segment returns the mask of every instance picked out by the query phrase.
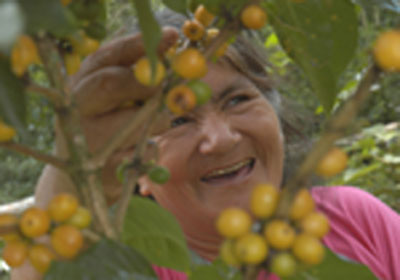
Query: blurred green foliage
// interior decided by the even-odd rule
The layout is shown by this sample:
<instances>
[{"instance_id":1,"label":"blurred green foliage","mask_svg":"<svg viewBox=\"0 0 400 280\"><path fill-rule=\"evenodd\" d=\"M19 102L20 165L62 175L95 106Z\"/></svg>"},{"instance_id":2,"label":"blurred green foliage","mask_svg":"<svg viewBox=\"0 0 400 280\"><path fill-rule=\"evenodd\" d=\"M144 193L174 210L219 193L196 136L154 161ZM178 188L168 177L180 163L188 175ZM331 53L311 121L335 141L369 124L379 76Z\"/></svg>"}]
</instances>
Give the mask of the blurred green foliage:
<instances>
[{"instance_id":1,"label":"blurred green foliage","mask_svg":"<svg viewBox=\"0 0 400 280\"><path fill-rule=\"evenodd\" d=\"M34 190L34 187L43 167L43 163L39 162L34 159L4 149L0 149L0 204L2 204L20 199L32 195ZM52 127L53 111L46 99L40 96L30 93L27 97L27 109L28 113L27 118L28 127L27 125L28 137L24 140L23 144L49 154L50 154L54 139ZM37 83L44 86L48 85L43 70L39 67L30 68L30 74ZM22 141L22 139L17 139L17 141Z\"/></svg>"}]
</instances>

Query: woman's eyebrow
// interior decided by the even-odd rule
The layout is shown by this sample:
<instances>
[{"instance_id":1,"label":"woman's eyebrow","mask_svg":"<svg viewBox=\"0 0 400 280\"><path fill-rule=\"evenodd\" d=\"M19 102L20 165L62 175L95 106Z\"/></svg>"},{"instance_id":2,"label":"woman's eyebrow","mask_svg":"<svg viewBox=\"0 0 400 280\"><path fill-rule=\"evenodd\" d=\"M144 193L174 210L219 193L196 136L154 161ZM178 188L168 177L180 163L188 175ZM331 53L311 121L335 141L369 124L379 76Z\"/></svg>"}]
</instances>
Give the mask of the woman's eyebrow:
<instances>
[{"instance_id":1,"label":"woman's eyebrow","mask_svg":"<svg viewBox=\"0 0 400 280\"><path fill-rule=\"evenodd\" d=\"M218 102L222 100L227 96L232 93L236 90L243 88L243 86L237 83L233 83L235 84L232 84L227 87L221 92L215 95L213 99L214 102Z\"/></svg>"}]
</instances>

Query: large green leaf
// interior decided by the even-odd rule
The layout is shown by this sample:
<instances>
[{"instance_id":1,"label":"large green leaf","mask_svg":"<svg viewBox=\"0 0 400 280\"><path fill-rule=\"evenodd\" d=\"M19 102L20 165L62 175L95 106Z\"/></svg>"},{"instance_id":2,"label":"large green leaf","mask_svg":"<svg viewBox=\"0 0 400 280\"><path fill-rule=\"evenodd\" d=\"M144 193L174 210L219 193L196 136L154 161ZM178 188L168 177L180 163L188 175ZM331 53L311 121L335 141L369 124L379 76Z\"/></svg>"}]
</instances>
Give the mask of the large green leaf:
<instances>
[{"instance_id":1,"label":"large green leaf","mask_svg":"<svg viewBox=\"0 0 400 280\"><path fill-rule=\"evenodd\" d=\"M10 69L10 65L8 61L0 58L0 118L3 118L7 122L17 128L20 132L24 132L24 126L26 118L26 105L24 89L22 82L12 73Z\"/></svg>"},{"instance_id":2,"label":"large green leaf","mask_svg":"<svg viewBox=\"0 0 400 280\"><path fill-rule=\"evenodd\" d=\"M286 278L282 278L282 280L299 280L320 279L326 280L349 279L376 280L378 278L372 274L372 272L365 266L346 259L342 257L339 257L328 249L326 249L326 255L324 261L319 265L315 266L301 273L299 273L292 277Z\"/></svg>"},{"instance_id":3,"label":"large green leaf","mask_svg":"<svg viewBox=\"0 0 400 280\"><path fill-rule=\"evenodd\" d=\"M68 262L56 262L52 264L50 269L43 280L130 280L157 280L156 275L152 268L151 264L140 254L133 249L122 244L108 240L102 240L80 256L76 260Z\"/></svg>"},{"instance_id":4,"label":"large green leaf","mask_svg":"<svg viewBox=\"0 0 400 280\"><path fill-rule=\"evenodd\" d=\"M146 0L131 0L137 12L139 24L142 34L144 44L147 56L151 63L152 72L154 75L157 61L157 48L159 43L161 39L161 29L153 14L150 1Z\"/></svg>"},{"instance_id":5,"label":"large green leaf","mask_svg":"<svg viewBox=\"0 0 400 280\"><path fill-rule=\"evenodd\" d=\"M122 235L122 239L125 243L134 248L144 255L151 262L156 265L186 272L190 269L190 255L186 243L184 235L175 217L160 206L148 199L137 197L131 198L131 200L124 223L124 227Z\"/></svg>"},{"instance_id":6,"label":"large green leaf","mask_svg":"<svg viewBox=\"0 0 400 280\"><path fill-rule=\"evenodd\" d=\"M26 21L26 29L28 33L35 33L38 31L43 30L48 31L56 35L60 36L64 36L69 34L74 31L75 27L74 19L72 15L62 6L61 1L49 0L18 0L25 17Z\"/></svg>"},{"instance_id":7,"label":"large green leaf","mask_svg":"<svg viewBox=\"0 0 400 280\"><path fill-rule=\"evenodd\" d=\"M277 33L282 45L288 53L298 64L302 69L309 80L317 96L327 112L330 111L334 103L336 96L339 91L339 80L341 75L352 58L357 47L358 35L358 26L357 17L354 5L348 0L309 0L299 3L289 0L273 0L269 6L269 10L270 20Z\"/></svg>"},{"instance_id":8,"label":"large green leaf","mask_svg":"<svg viewBox=\"0 0 400 280\"><path fill-rule=\"evenodd\" d=\"M187 13L187 5L186 0L162 0L165 5L169 8L179 13L186 15Z\"/></svg>"}]
</instances>

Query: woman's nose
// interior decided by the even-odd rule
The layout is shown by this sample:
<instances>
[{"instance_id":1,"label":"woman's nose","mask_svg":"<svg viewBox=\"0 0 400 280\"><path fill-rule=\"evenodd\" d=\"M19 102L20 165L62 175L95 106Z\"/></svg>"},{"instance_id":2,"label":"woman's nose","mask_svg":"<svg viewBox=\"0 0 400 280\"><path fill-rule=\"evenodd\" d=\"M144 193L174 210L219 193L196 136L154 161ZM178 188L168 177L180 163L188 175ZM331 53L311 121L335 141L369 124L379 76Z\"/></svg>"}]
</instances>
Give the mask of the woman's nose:
<instances>
[{"instance_id":1,"label":"woman's nose","mask_svg":"<svg viewBox=\"0 0 400 280\"><path fill-rule=\"evenodd\" d=\"M202 124L200 131L202 135L201 141L199 145L199 149L200 153L206 154L223 153L231 151L236 144L240 142L241 138L241 134L233 128L229 121L220 116L214 115L208 117Z\"/></svg>"}]
</instances>

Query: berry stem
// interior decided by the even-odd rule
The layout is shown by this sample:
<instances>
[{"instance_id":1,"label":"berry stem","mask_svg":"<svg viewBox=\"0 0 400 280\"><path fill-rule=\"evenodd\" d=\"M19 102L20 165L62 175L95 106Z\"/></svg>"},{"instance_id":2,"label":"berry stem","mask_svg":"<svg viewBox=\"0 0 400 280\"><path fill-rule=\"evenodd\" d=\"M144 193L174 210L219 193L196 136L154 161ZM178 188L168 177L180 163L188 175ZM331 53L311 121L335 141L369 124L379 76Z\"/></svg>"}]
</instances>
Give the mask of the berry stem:
<instances>
[{"instance_id":1,"label":"berry stem","mask_svg":"<svg viewBox=\"0 0 400 280\"><path fill-rule=\"evenodd\" d=\"M295 174L284 187L284 193L278 207L277 216L286 217L288 213L291 202L299 189L303 188L308 185L307 183L309 178L319 161L329 149L333 146L336 141L344 135L359 111L362 105L369 95L371 86L378 80L380 71L376 65L371 65L353 96L347 100L337 112L330 117L325 130L314 147L305 159Z\"/></svg>"},{"instance_id":2,"label":"berry stem","mask_svg":"<svg viewBox=\"0 0 400 280\"><path fill-rule=\"evenodd\" d=\"M252 280L257 279L257 277L260 271L261 271L261 267L259 266L257 266L247 265L243 274L244 276L244 280Z\"/></svg>"}]
</instances>

